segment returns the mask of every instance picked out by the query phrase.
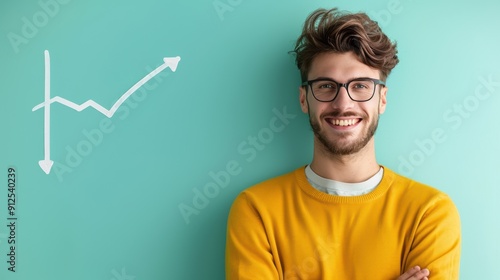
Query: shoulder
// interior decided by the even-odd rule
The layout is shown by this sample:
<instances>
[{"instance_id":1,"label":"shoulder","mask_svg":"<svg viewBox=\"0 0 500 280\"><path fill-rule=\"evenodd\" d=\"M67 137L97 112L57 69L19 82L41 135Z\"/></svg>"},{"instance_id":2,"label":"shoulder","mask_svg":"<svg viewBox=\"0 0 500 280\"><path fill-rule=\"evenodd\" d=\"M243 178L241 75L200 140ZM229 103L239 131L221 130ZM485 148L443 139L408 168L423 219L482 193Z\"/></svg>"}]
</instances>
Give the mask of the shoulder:
<instances>
[{"instance_id":1,"label":"shoulder","mask_svg":"<svg viewBox=\"0 0 500 280\"><path fill-rule=\"evenodd\" d=\"M287 187L285 186L292 184L296 184L298 176L305 173L304 167L300 167L290 172L268 179L250 187L242 191L244 192L251 193L257 193L264 192L268 193L270 191L280 191Z\"/></svg>"},{"instance_id":2,"label":"shoulder","mask_svg":"<svg viewBox=\"0 0 500 280\"><path fill-rule=\"evenodd\" d=\"M299 181L305 179L304 167L300 167L288 173L268 179L241 191L234 202L237 203L243 199L252 204L265 203L271 202L275 203L292 193L296 192L299 188L297 185Z\"/></svg>"},{"instance_id":3,"label":"shoulder","mask_svg":"<svg viewBox=\"0 0 500 280\"><path fill-rule=\"evenodd\" d=\"M411 204L420 205L420 208L424 208L429 209L437 207L449 209L454 209L456 208L450 196L437 188L398 174L384 166L384 177L387 176L391 184L389 194L398 195L406 203Z\"/></svg>"},{"instance_id":4,"label":"shoulder","mask_svg":"<svg viewBox=\"0 0 500 280\"><path fill-rule=\"evenodd\" d=\"M427 195L436 195L443 194L443 192L434 187L399 174L388 168L384 166L384 179L388 179L392 186L395 187L401 191L415 193L419 193Z\"/></svg>"}]
</instances>

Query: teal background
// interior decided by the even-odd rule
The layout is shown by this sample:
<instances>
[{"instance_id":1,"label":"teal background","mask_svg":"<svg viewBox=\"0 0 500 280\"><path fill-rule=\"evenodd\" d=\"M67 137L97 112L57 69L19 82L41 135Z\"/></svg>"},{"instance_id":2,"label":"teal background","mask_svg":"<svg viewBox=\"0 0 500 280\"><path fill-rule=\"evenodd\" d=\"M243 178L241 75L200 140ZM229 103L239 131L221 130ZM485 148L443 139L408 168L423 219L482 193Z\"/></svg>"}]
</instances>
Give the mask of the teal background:
<instances>
[{"instance_id":1,"label":"teal background","mask_svg":"<svg viewBox=\"0 0 500 280\"><path fill-rule=\"evenodd\" d=\"M21 1L7 0L0 3L0 72L1 82L0 123L3 135L0 139L0 225L0 279L104 279L108 280L197 279L223 279L226 217L232 201L240 191L258 182L294 169L311 161L312 137L306 116L301 113L298 101L299 74L289 53L308 13L319 7L337 7L352 11L365 11L379 22L385 32L398 43L400 62L388 79L388 109L382 117L376 137L378 161L396 171L445 191L453 198L461 214L463 235L461 279L495 279L500 249L498 234L500 230L498 174L500 167L499 131L500 105L499 1L485 0L461 2L448 0L436 2L403 0L351 1L265 1L261 0L179 1L101 1L61 0ZM67 155L87 140L84 132L95 131L106 117L91 108L78 112L56 103L51 106L51 156L60 170L46 175L37 164L43 157L43 109L32 113L31 108L44 101L44 50L49 50L51 57L51 93L80 104L91 98L108 109L133 84L162 63L162 57L181 56L176 73L167 69L148 83L150 89L135 93L110 120L112 129L76 164L68 165ZM7 271L7 169L11 165L17 169L17 273ZM198 210L193 204L197 193L216 180L209 175L224 170L228 164L237 164L238 172L225 178L225 188L217 188ZM23 37L23 18L32 23L36 14L45 13L48 20L17 47L8 39L13 33ZM269 135L269 124L276 116L276 110L293 115L282 131ZM250 152L249 138L260 134L266 141ZM178 208L184 205L196 210L185 219ZM44 3L52 3L51 16L43 9ZM474 95L478 86L482 99ZM436 129L440 137L431 140ZM480 80L491 81L488 88Z\"/></svg>"}]
</instances>

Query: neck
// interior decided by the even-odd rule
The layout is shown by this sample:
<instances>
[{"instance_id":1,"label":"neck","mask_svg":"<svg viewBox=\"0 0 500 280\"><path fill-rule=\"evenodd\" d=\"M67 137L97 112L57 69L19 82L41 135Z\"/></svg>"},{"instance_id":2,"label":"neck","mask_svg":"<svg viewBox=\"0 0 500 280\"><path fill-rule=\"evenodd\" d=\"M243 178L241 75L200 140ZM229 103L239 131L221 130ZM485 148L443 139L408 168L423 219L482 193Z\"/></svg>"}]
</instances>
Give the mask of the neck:
<instances>
[{"instance_id":1,"label":"neck","mask_svg":"<svg viewBox=\"0 0 500 280\"><path fill-rule=\"evenodd\" d=\"M324 149L320 142L315 137L314 144L314 153L311 168L315 173L322 177L347 183L355 183L365 181L374 175L379 171L380 167L376 161L374 143L373 137L361 150L354 154L346 155L334 155Z\"/></svg>"}]
</instances>

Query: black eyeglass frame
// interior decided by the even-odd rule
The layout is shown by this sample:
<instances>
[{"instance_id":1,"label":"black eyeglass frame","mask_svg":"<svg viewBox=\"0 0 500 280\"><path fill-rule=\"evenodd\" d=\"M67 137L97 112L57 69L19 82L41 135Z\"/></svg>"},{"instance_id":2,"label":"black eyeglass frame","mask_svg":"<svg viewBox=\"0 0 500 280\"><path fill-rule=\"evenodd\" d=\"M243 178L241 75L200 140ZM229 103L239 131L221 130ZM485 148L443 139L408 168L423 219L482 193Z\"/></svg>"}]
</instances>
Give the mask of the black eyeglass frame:
<instances>
[{"instance_id":1,"label":"black eyeglass frame","mask_svg":"<svg viewBox=\"0 0 500 280\"><path fill-rule=\"evenodd\" d=\"M360 78L356 78L349 81L345 83L340 83L332 79L328 78L320 78L306 81L301 84L303 86L309 86L310 89L313 96L317 101L322 102L332 102L337 97L341 87L344 87L350 99L356 102L366 102L372 99L375 93L377 85L381 85L381 86L385 87L385 82L382 81L378 79L370 78L366 77L362 77ZM353 99L349 92L348 88L351 82L355 82L356 81L373 81L375 85L371 97L365 100L359 100ZM326 101L320 100L315 96L314 91L312 87L312 84L319 81L329 81L334 83L338 85L337 91L332 99Z\"/></svg>"}]
</instances>

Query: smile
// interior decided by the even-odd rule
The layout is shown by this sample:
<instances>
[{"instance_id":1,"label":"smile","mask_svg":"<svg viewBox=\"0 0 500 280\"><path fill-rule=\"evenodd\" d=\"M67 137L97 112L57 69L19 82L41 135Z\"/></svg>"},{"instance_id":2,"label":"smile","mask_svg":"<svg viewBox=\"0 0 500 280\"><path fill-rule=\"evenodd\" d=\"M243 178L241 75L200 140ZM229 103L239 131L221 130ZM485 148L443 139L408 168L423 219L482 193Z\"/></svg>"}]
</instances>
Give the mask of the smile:
<instances>
[{"instance_id":1,"label":"smile","mask_svg":"<svg viewBox=\"0 0 500 280\"><path fill-rule=\"evenodd\" d=\"M332 125L337 126L347 127L348 126L352 126L360 122L362 120L358 118L354 118L356 119L330 119L328 120Z\"/></svg>"}]
</instances>

